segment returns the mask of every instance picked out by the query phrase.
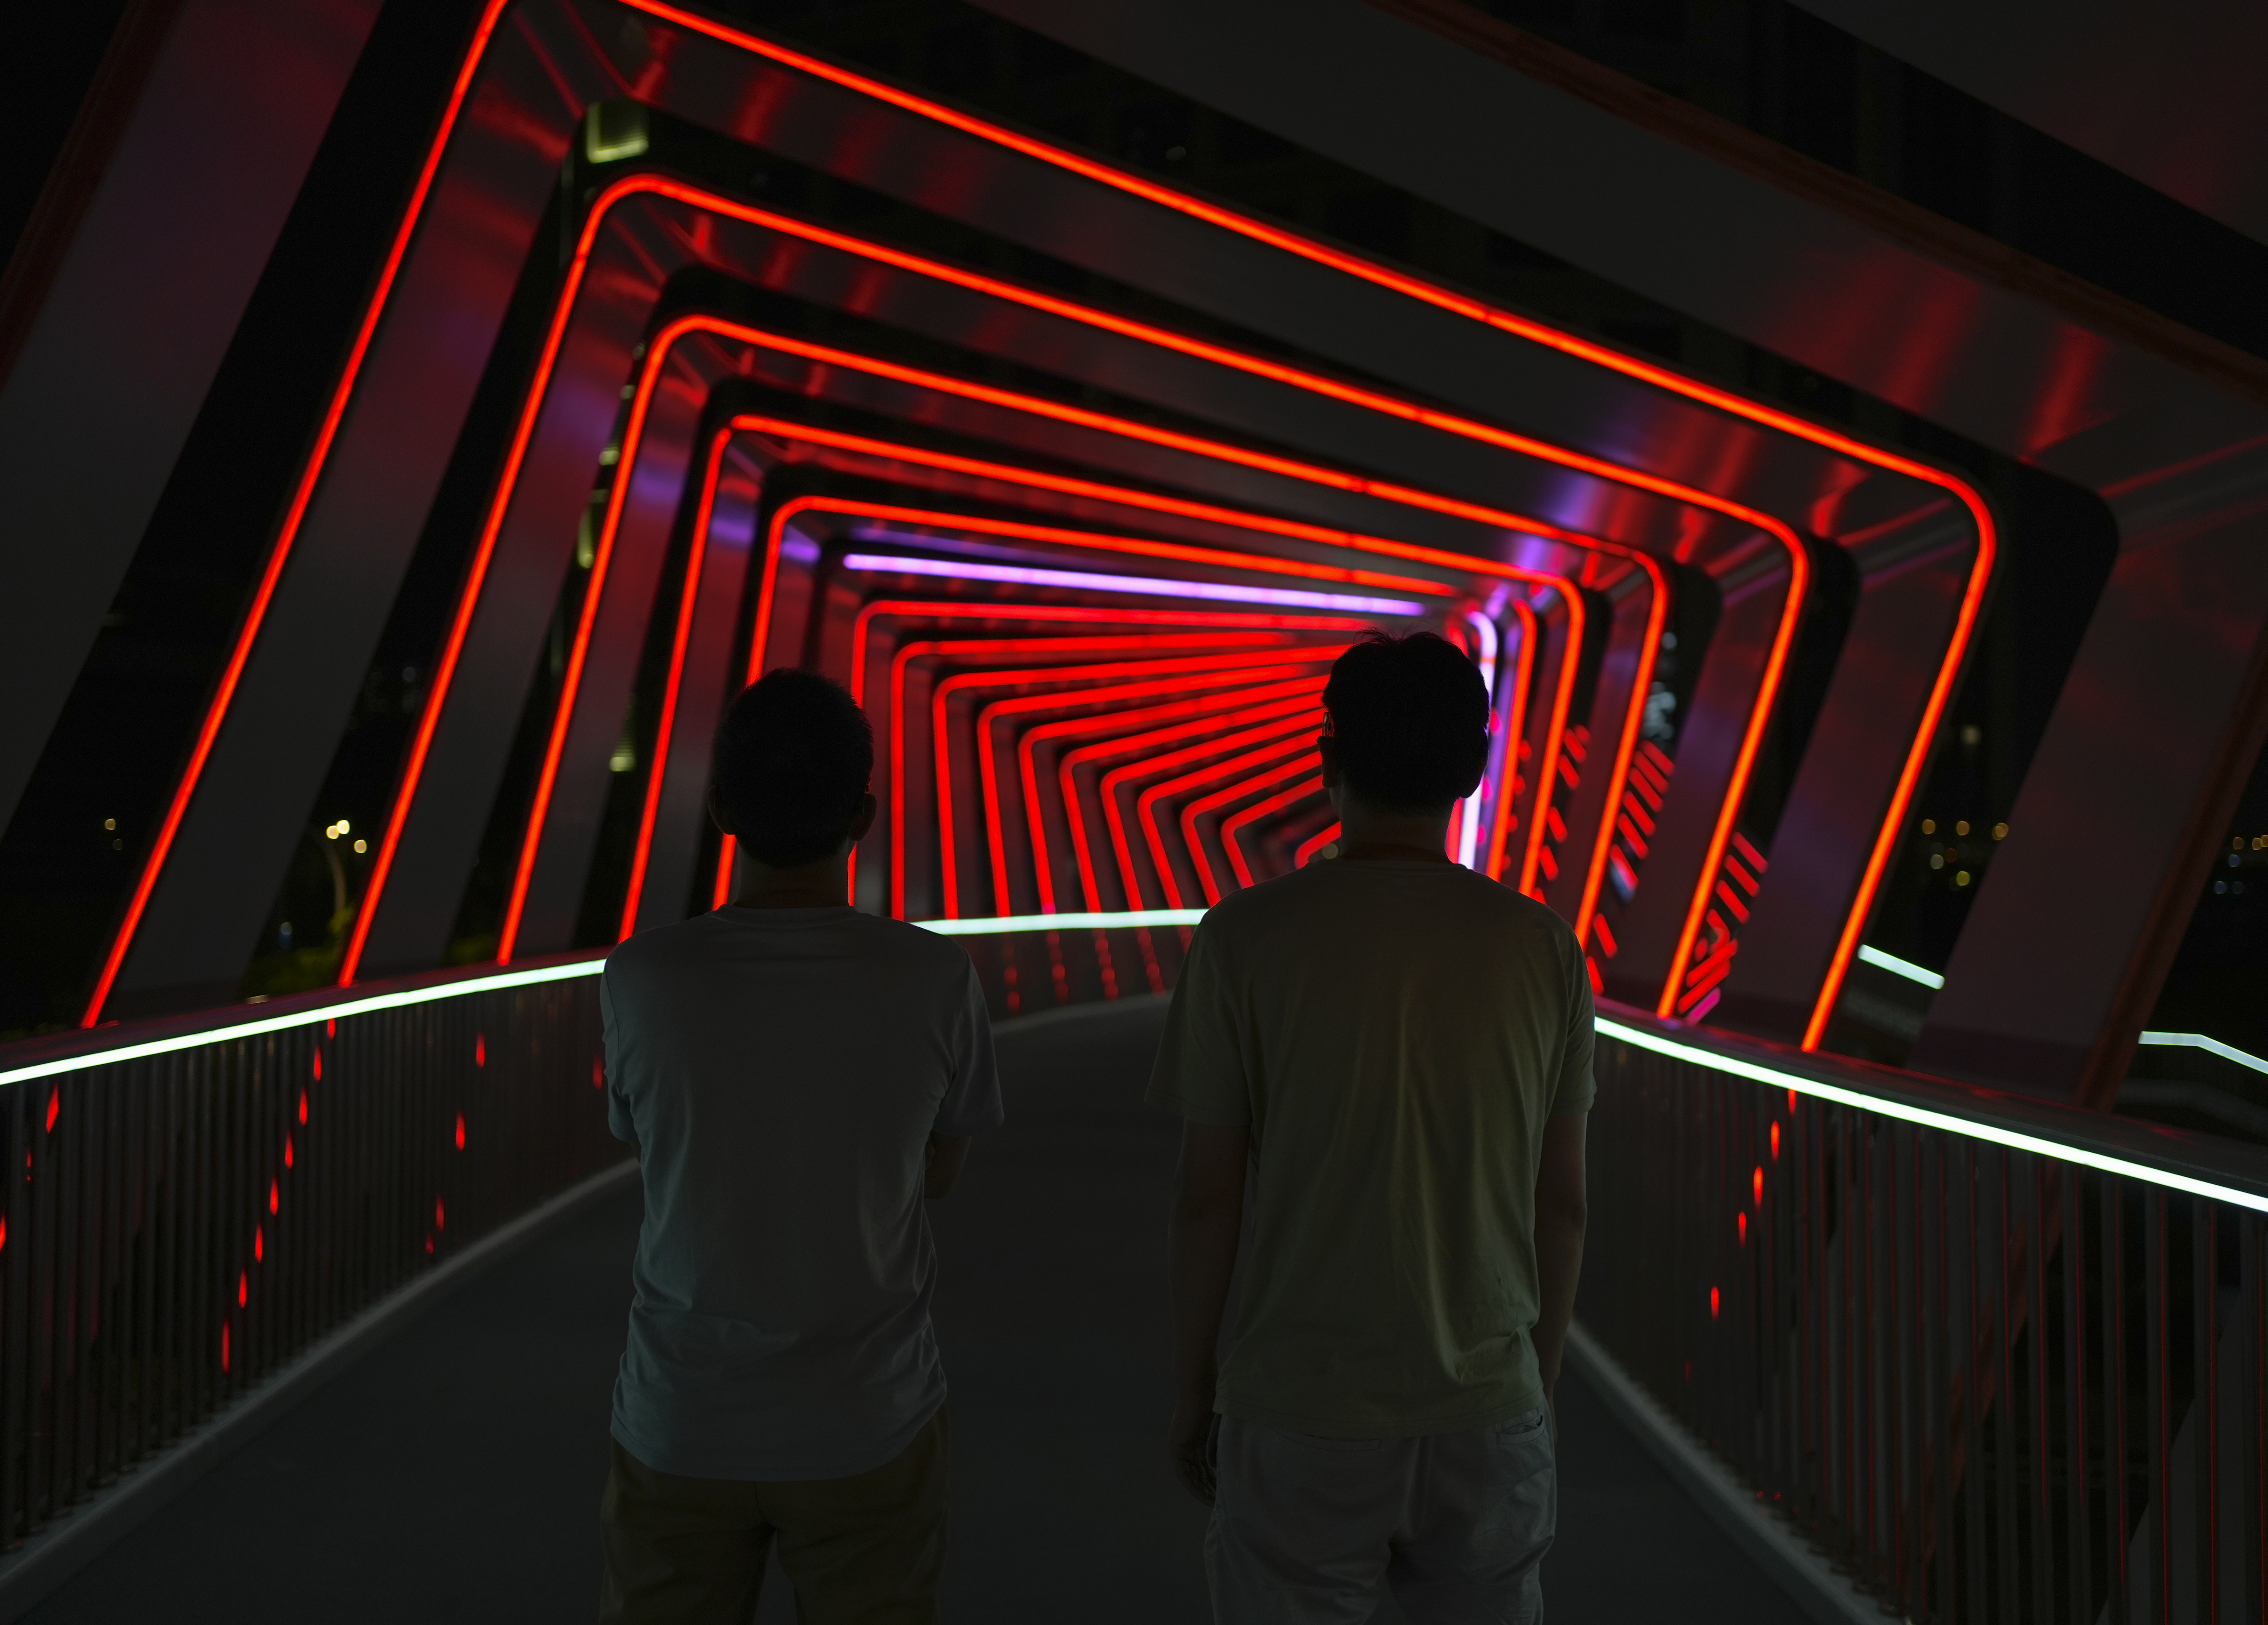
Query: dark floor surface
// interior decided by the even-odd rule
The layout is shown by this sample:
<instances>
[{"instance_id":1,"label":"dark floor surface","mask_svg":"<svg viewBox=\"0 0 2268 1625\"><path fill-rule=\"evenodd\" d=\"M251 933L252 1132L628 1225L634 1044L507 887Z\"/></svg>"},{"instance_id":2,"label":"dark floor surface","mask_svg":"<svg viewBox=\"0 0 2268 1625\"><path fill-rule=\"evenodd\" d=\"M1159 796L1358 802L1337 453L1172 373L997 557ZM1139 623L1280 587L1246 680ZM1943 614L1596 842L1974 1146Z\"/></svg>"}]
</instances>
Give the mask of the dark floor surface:
<instances>
[{"instance_id":1,"label":"dark floor surface","mask_svg":"<svg viewBox=\"0 0 2268 1625\"><path fill-rule=\"evenodd\" d=\"M590 1619L599 1581L594 1514L605 1469L608 1395L622 1340L638 1197L628 1190L585 1213L431 1310L274 1425L26 1617L39 1625L102 1621L504 1622ZM1020 1024L1000 1035L1010 1127L979 1145L956 1195L932 1209L942 1262L937 1312L954 1407L954 1520L946 1616L956 1625L1204 1621L1199 1545L1204 1513L1170 1483L1156 1448L1167 1401L1161 1219L1178 1124L1138 1105L1160 1011L1146 1000L1091 1015ZM1589 1391L1571 1377L1561 1385L1561 1531L1543 1575L1551 1620L1795 1625L1804 1616L1691 1504ZM773 1584L758 1614L762 1625L794 1620L787 1588ZM1400 1625L1389 1601L1377 1625Z\"/></svg>"}]
</instances>

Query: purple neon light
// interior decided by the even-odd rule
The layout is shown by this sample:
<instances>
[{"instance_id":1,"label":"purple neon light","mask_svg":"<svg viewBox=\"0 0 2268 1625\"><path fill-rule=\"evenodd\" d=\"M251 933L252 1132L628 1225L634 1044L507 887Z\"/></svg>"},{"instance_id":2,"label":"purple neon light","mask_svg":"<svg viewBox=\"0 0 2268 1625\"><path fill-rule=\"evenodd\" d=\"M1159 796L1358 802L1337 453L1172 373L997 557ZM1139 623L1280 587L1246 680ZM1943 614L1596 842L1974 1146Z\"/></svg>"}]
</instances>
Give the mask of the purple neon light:
<instances>
[{"instance_id":1,"label":"purple neon light","mask_svg":"<svg viewBox=\"0 0 2268 1625\"><path fill-rule=\"evenodd\" d=\"M1153 595L1334 610L1341 612L1416 617L1426 614L1425 607L1415 601L1291 589L1051 570L898 555L853 554L843 559L847 569Z\"/></svg>"}]
</instances>

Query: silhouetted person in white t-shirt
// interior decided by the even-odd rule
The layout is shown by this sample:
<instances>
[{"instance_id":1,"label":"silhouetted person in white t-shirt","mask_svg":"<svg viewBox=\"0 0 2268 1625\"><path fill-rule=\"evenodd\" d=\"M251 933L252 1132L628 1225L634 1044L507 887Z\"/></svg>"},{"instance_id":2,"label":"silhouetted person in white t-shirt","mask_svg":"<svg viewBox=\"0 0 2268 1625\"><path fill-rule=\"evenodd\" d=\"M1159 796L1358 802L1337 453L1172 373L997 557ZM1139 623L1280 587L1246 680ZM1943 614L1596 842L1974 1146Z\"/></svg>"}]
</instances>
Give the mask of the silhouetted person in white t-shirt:
<instances>
[{"instance_id":1,"label":"silhouetted person in white t-shirt","mask_svg":"<svg viewBox=\"0 0 2268 1625\"><path fill-rule=\"evenodd\" d=\"M1593 997L1580 947L1557 915L1444 855L1452 808L1480 783L1488 753L1489 701L1480 674L1453 644L1425 634L1359 643L1337 659L1323 696L1322 779L1342 818L1338 857L1225 899L1198 927L1174 996L1149 1098L1186 1119L1169 1234L1176 1394L1167 1451L1184 1484L1213 1508L1204 1550L1219 1625L1323 1625L1368 1619L1386 1585L1414 1625L1528 1624L1541 1616L1540 1565L1556 1527L1556 1468L1549 1409L1573 1303L1584 1234L1584 1117L1592 1101ZM1241 1271L1239 1302L1224 1345L1220 1335L1233 1268Z\"/></svg>"},{"instance_id":2,"label":"silhouetted person in white t-shirt","mask_svg":"<svg viewBox=\"0 0 2268 1625\"><path fill-rule=\"evenodd\" d=\"M847 857L873 821L871 729L848 693L816 674L773 671L733 702L715 739L711 807L717 823L740 844L743 879L731 905L631 938L610 955L602 983L610 1126L638 1148L645 1195L628 1339L614 1393L612 1467L602 1503L602 1621L744 1623L751 1618L774 1542L804 1620L934 1625L945 1552L948 1433L945 1382L929 1312L936 1262L922 1202L950 1189L973 1136L1003 1120L986 1007L969 958L953 940L847 907Z\"/></svg>"}]
</instances>

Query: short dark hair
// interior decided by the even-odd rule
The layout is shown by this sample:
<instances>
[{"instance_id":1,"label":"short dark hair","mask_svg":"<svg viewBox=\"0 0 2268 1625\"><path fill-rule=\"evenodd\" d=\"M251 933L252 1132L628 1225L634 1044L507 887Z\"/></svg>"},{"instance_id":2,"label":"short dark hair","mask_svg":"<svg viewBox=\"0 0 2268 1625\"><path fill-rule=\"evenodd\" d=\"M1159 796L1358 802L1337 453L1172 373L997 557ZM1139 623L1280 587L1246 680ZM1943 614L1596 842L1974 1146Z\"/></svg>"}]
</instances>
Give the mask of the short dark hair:
<instances>
[{"instance_id":1,"label":"short dark hair","mask_svg":"<svg viewBox=\"0 0 2268 1625\"><path fill-rule=\"evenodd\" d=\"M1491 703L1485 683L1473 662L1453 643L1430 632L1397 636L1374 632L1338 656L1323 694L1344 780L1363 801L1386 811L1438 812L1470 792L1486 767Z\"/></svg>"},{"instance_id":2,"label":"short dark hair","mask_svg":"<svg viewBox=\"0 0 2268 1625\"><path fill-rule=\"evenodd\" d=\"M873 756L872 726L857 703L841 686L814 673L783 668L769 673L733 699L716 732L712 754L712 783L717 799L743 848L755 858L775 866L790 866L827 857L843 839L870 783Z\"/></svg>"}]
</instances>

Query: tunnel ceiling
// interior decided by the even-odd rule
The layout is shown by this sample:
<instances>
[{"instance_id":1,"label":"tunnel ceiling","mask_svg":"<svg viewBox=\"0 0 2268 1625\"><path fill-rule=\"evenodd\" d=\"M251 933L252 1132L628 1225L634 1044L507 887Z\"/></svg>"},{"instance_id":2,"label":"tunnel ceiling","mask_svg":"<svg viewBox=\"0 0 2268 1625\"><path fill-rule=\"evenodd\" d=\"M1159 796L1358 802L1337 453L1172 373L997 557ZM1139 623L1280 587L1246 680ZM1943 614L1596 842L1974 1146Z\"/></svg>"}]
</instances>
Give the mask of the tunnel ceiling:
<instances>
[{"instance_id":1,"label":"tunnel ceiling","mask_svg":"<svg viewBox=\"0 0 2268 1625\"><path fill-rule=\"evenodd\" d=\"M1312 756L1319 681L1332 653L1369 625L1442 630L1490 674L1498 738L1489 776L1452 835L1459 857L1549 901L1581 930L1601 989L1670 1014L1737 1011L1749 1024L1817 1041L1965 650L1994 561L1992 520L1963 479L747 33L638 0L517 0L491 9L472 48L89 1014L166 1001L255 937L453 459L487 453L497 468L345 957L347 978L435 966L446 952L484 837L509 857L497 952L524 959L708 906L730 862L703 816L705 738L733 688L772 665L808 665L853 685L877 724L884 818L858 855L859 901L909 917L1190 907L1312 858L1333 834ZM1756 760L1807 620L1843 646L1784 801L1750 805ZM504 446L468 445L468 410L516 297L545 312ZM1705 625L1706 645L1679 651L1683 710L1646 711L1667 626Z\"/></svg>"}]
</instances>

